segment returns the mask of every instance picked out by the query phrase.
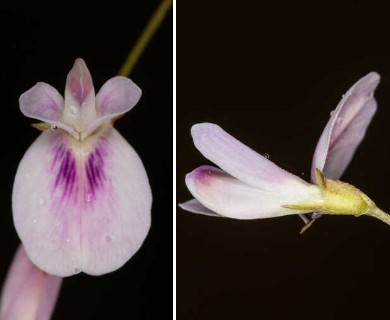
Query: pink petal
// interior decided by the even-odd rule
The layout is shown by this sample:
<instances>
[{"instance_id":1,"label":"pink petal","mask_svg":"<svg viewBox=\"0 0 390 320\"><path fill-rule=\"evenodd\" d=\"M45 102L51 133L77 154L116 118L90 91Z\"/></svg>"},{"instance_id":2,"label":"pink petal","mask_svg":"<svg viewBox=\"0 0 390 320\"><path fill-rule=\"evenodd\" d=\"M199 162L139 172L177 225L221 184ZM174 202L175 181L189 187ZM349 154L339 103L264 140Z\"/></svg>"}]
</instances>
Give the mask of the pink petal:
<instances>
[{"instance_id":1,"label":"pink petal","mask_svg":"<svg viewBox=\"0 0 390 320\"><path fill-rule=\"evenodd\" d=\"M28 258L22 244L18 249L8 273L2 292L0 307L0 318L3 320L16 320L20 319L27 320L49 320L54 309L60 289L62 278L50 275L38 269Z\"/></svg>"},{"instance_id":2,"label":"pink petal","mask_svg":"<svg viewBox=\"0 0 390 320\"><path fill-rule=\"evenodd\" d=\"M151 192L143 165L137 154L115 129L108 125L103 133L80 143L62 132L44 131L26 153L19 166L15 179L13 193L13 211L15 227L31 260L40 268L49 273L61 276L68 276L82 271L89 274L98 275L113 271L122 266L140 247L148 232L150 224Z\"/></svg>"},{"instance_id":3,"label":"pink petal","mask_svg":"<svg viewBox=\"0 0 390 320\"><path fill-rule=\"evenodd\" d=\"M142 93L141 89L136 84L126 77L118 76L107 81L102 87L96 97L97 120L91 123L86 131L86 135L94 131L101 124L106 121L129 111L136 105L140 98Z\"/></svg>"},{"instance_id":4,"label":"pink petal","mask_svg":"<svg viewBox=\"0 0 390 320\"><path fill-rule=\"evenodd\" d=\"M63 107L64 107L64 102L62 97L55 88L46 83L42 82L38 82L35 86L21 95L19 101L21 110L24 115L28 117L38 119L45 122L55 122L59 121Z\"/></svg>"},{"instance_id":5,"label":"pink petal","mask_svg":"<svg viewBox=\"0 0 390 320\"><path fill-rule=\"evenodd\" d=\"M61 122L61 116L64 106L64 100L57 90L48 84L39 81L35 86L21 95L19 100L20 110L25 116L43 121L59 128L63 129L69 133L75 135L74 130Z\"/></svg>"},{"instance_id":6,"label":"pink petal","mask_svg":"<svg viewBox=\"0 0 390 320\"><path fill-rule=\"evenodd\" d=\"M275 184L273 190L262 190L254 187L239 180L219 169L209 166L201 166L186 176L186 185L194 197L203 205L214 212L227 217L239 219L248 219L267 218L300 213L304 213L304 211L295 211L281 207L284 205L291 205L314 199L321 199L319 189L304 182L300 185L290 187L282 182L277 189Z\"/></svg>"},{"instance_id":7,"label":"pink petal","mask_svg":"<svg viewBox=\"0 0 390 320\"><path fill-rule=\"evenodd\" d=\"M80 106L87 102L90 98L94 96L94 89L91 76L89 71L83 59L79 58L76 59L73 67L67 76L67 79L65 93L65 98L67 101L67 103L74 104Z\"/></svg>"},{"instance_id":8,"label":"pink petal","mask_svg":"<svg viewBox=\"0 0 390 320\"><path fill-rule=\"evenodd\" d=\"M65 89L65 105L62 116L62 121L70 127L75 127L76 130L80 132L84 131L88 126L91 123L96 119L97 115L95 105L95 93L91 75L83 59L80 58L76 59L73 67L68 74Z\"/></svg>"},{"instance_id":9,"label":"pink petal","mask_svg":"<svg viewBox=\"0 0 390 320\"><path fill-rule=\"evenodd\" d=\"M96 106L98 113L99 117L108 117L106 116L114 117L118 115L129 111L136 105L140 98L142 93L141 89L132 81L126 77L118 76L107 81L102 87L96 97Z\"/></svg>"},{"instance_id":10,"label":"pink petal","mask_svg":"<svg viewBox=\"0 0 390 320\"><path fill-rule=\"evenodd\" d=\"M204 206L196 199L192 199L183 203L179 204L180 205L178 206L184 210L194 213L202 214L204 215L218 217L222 217L222 216L210 210Z\"/></svg>"},{"instance_id":11,"label":"pink petal","mask_svg":"<svg viewBox=\"0 0 390 320\"><path fill-rule=\"evenodd\" d=\"M195 146L205 157L216 164L232 176L250 185L268 190L279 190L281 185L285 185L289 188L298 187L307 183L298 177L284 170L269 160L254 151L230 135L217 125L209 123L201 123L193 126L191 131Z\"/></svg>"},{"instance_id":12,"label":"pink petal","mask_svg":"<svg viewBox=\"0 0 390 320\"><path fill-rule=\"evenodd\" d=\"M378 73L372 72L367 75L354 84L343 97L336 109L332 112L331 117L326 126L318 142L313 158L311 174L312 181L316 182L316 176L315 169L317 168L323 171L326 177L330 179L338 179L342 175L349 164L357 148L361 142L376 110L376 102L373 96L375 90L380 80Z\"/></svg>"}]
</instances>

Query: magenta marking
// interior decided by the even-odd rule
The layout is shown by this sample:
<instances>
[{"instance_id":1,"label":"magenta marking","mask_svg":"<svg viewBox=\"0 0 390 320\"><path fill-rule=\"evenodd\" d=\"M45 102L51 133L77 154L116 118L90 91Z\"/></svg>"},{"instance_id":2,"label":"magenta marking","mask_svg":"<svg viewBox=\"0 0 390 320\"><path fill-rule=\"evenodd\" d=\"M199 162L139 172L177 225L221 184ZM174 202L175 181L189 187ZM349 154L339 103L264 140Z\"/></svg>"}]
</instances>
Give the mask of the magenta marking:
<instances>
[{"instance_id":1,"label":"magenta marking","mask_svg":"<svg viewBox=\"0 0 390 320\"><path fill-rule=\"evenodd\" d=\"M71 150L66 148L63 143L54 149L55 154L52 165L52 170L54 170L56 177L54 183L54 191L61 187L62 191L62 197L63 199L68 196L70 196L74 188L75 183L76 179L76 162Z\"/></svg>"},{"instance_id":2,"label":"magenta marking","mask_svg":"<svg viewBox=\"0 0 390 320\"><path fill-rule=\"evenodd\" d=\"M102 189L105 181L105 175L104 171L105 163L104 159L106 154L105 149L105 144L99 143L95 149L91 153L86 160L85 164L86 180L86 190L91 198L95 199L97 191Z\"/></svg>"},{"instance_id":3,"label":"magenta marking","mask_svg":"<svg viewBox=\"0 0 390 320\"><path fill-rule=\"evenodd\" d=\"M76 160L74 155L72 149L67 147L65 143L60 143L52 149L54 154L53 160L51 166L51 170L55 177L53 181L53 192L59 192L62 201L71 198L77 202L79 189L80 189L77 169L78 171ZM102 138L91 151L85 159L84 162L85 178L83 186L83 196L86 201L90 202L96 198L98 191L102 191L106 180L105 167L106 158L108 154L107 149L107 142Z\"/></svg>"}]
</instances>

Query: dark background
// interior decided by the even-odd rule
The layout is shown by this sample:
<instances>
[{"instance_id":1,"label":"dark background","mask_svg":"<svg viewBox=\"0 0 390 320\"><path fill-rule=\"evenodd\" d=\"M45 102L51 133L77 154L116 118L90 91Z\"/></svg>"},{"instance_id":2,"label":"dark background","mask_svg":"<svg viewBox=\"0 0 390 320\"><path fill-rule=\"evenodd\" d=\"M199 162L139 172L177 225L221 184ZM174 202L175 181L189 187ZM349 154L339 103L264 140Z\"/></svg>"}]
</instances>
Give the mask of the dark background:
<instances>
[{"instance_id":1,"label":"dark background","mask_svg":"<svg viewBox=\"0 0 390 320\"><path fill-rule=\"evenodd\" d=\"M84 58L91 72L97 92L103 83L117 74L129 51L159 2L150 0L134 1L108 1L87 5L81 1L52 2L48 6L36 1L17 2L0 7L0 36L1 40L0 83L1 116L0 135L1 139L0 168L0 210L1 214L0 237L2 256L0 263L0 281L3 281L19 241L12 222L11 203L12 185L17 166L25 151L40 133L29 125L35 120L23 117L18 107L18 97L38 81L43 81L52 85L63 94L67 74L77 57ZM53 319L155 319L163 317L172 318L172 73L172 10L163 23L130 76L133 81L143 90L143 95L136 107L116 123L116 127L135 149L142 159L149 177L153 195L152 226L148 236L139 252L122 268L116 272L99 277L93 277L82 274L68 278L64 281Z\"/></svg>"},{"instance_id":2,"label":"dark background","mask_svg":"<svg viewBox=\"0 0 390 320\"><path fill-rule=\"evenodd\" d=\"M383 78L376 92L378 110L365 138L342 179L364 190L384 211L390 211L390 149L389 132L390 110L390 15L385 6L379 7L368 1L341 1L334 5L327 1L255 2L198 1L180 4L178 11L177 98L177 201L182 202L191 197L183 182L185 174L208 162L194 147L190 134L191 125L201 122L212 122L220 125L240 140L262 154L268 153L272 162L309 181L312 155L320 135L333 109L350 86L369 71L377 71ZM379 221L368 217L323 217L303 235L298 235L303 223L297 216L247 221L212 218L189 213L177 208L177 319L204 319L378 319L388 314L390 282L390 227Z\"/></svg>"}]
</instances>

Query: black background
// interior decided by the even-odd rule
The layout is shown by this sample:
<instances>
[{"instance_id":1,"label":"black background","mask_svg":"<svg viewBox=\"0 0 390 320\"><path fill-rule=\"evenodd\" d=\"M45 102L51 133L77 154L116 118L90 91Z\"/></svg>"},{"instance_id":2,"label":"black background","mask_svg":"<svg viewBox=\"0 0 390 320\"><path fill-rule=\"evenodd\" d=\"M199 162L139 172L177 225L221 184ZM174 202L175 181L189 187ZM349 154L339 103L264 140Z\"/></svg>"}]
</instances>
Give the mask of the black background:
<instances>
[{"instance_id":1,"label":"black background","mask_svg":"<svg viewBox=\"0 0 390 320\"><path fill-rule=\"evenodd\" d=\"M44 81L54 86L63 94L67 74L77 57L84 58L91 72L97 92L103 83L117 74L128 53L159 1L143 0L139 1L118 1L92 2L88 5L81 1L66 1L43 4L36 1L17 2L0 7L0 37L1 41L0 80L1 121L0 128L1 145L0 162L0 210L1 214L0 239L2 253L0 263L0 280L3 281L19 241L12 222L11 203L12 185L17 166L24 153L40 133L29 125L34 120L23 117L18 107L18 97L38 81ZM116 123L116 127L135 149L142 159L148 174L153 193L152 228L140 251L122 268L116 272L100 277L92 277L83 274L68 278L64 281L53 319L154 319L172 316L172 117L172 10L163 23L130 76L133 81L143 90L143 95L136 107Z\"/></svg>"},{"instance_id":2,"label":"black background","mask_svg":"<svg viewBox=\"0 0 390 320\"><path fill-rule=\"evenodd\" d=\"M190 134L191 125L201 122L212 122L218 124L246 144L263 154L268 153L272 162L309 181L312 153L330 114L349 87L368 72L376 71L383 77L376 94L379 107L365 138L342 179L364 190L384 211L390 211L390 147L389 134L390 108L390 17L387 8L367 1L341 1L336 4L327 1L255 2L196 1L181 4L178 9L177 66L177 198L180 203L191 197L184 184L184 175L198 166L208 163L194 147ZM390 259L390 227L379 221L368 217L324 217L303 235L298 235L303 223L297 216L247 221L220 219L192 214L177 208L177 319L377 319L388 314L388 302Z\"/></svg>"}]
</instances>

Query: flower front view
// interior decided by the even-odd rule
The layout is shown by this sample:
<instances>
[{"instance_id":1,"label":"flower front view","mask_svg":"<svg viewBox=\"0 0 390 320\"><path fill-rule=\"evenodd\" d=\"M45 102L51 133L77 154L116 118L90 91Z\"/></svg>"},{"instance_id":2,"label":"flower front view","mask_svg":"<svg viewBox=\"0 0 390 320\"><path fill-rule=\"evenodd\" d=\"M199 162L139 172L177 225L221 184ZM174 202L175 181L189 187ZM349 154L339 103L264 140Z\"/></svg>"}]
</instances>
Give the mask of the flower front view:
<instances>
[{"instance_id":1,"label":"flower front view","mask_svg":"<svg viewBox=\"0 0 390 320\"><path fill-rule=\"evenodd\" d=\"M122 136L113 127L113 121L119 116L130 110L138 101L142 92L130 79L118 76L107 81L95 97L94 89L91 76L83 60L77 59L67 78L64 99L52 86L40 82L20 97L20 109L25 116L43 121L40 127L45 129L25 154L18 168L13 189L12 205L15 226L27 254L33 263L45 272L60 276L67 276L81 272L98 275L113 271L119 268L139 249L149 230L152 196L145 169L138 155Z\"/></svg>"}]
</instances>

